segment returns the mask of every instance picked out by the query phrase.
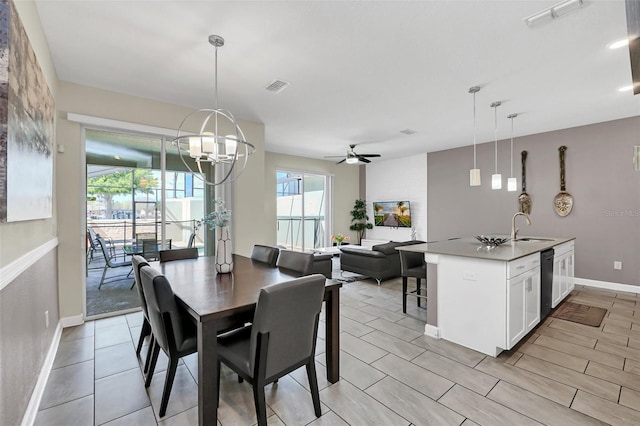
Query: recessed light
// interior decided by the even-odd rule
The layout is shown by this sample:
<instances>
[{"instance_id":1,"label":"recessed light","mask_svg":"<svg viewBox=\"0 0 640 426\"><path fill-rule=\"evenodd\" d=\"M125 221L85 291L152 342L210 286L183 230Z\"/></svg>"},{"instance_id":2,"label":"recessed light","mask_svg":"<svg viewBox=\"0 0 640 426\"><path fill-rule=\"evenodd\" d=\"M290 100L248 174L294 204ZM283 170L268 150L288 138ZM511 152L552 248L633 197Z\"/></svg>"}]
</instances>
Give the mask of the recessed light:
<instances>
[{"instance_id":1,"label":"recessed light","mask_svg":"<svg viewBox=\"0 0 640 426\"><path fill-rule=\"evenodd\" d=\"M608 48L612 50L620 48L628 45L629 41L628 42L628 38L624 38L613 42L608 45Z\"/></svg>"},{"instance_id":2,"label":"recessed light","mask_svg":"<svg viewBox=\"0 0 640 426\"><path fill-rule=\"evenodd\" d=\"M120 156L116 155L114 157L115 160L120 160L121 159Z\"/></svg>"},{"instance_id":3,"label":"recessed light","mask_svg":"<svg viewBox=\"0 0 640 426\"><path fill-rule=\"evenodd\" d=\"M619 92L625 92L633 90L634 85L630 85L626 86L623 86L619 88L618 89Z\"/></svg>"}]
</instances>

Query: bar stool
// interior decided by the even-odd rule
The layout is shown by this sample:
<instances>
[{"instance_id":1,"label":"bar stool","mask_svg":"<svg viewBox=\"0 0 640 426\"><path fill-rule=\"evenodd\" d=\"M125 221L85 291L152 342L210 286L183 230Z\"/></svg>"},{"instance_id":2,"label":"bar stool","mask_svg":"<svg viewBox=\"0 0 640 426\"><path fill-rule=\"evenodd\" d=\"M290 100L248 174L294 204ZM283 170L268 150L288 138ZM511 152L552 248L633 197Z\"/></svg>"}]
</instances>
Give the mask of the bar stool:
<instances>
[{"instance_id":1,"label":"bar stool","mask_svg":"<svg viewBox=\"0 0 640 426\"><path fill-rule=\"evenodd\" d=\"M423 253L405 251L403 250L399 250L400 256L402 282L403 304L403 313L406 313L406 301L407 295L413 296L417 298L417 306L421 307L421 299L427 299L427 275L426 264ZM408 277L416 278L416 289L408 292ZM422 288L422 280L424 280L424 293L421 292Z\"/></svg>"}]
</instances>

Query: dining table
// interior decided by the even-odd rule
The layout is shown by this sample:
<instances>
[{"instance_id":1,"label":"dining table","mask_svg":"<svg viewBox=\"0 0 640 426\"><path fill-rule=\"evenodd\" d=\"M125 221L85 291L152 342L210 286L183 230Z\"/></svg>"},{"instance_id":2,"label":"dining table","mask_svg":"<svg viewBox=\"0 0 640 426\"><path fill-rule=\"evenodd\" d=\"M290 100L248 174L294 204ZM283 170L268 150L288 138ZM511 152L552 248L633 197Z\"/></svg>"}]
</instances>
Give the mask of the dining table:
<instances>
[{"instance_id":1,"label":"dining table","mask_svg":"<svg viewBox=\"0 0 640 426\"><path fill-rule=\"evenodd\" d=\"M281 269L234 253L233 258L234 265L232 273L217 273L215 267L215 257L210 256L166 262L151 262L150 265L161 272L170 283L179 304L183 306L197 324L198 380L198 417L200 425L216 425L218 401L217 334L253 316L261 288L298 278L302 275L292 270ZM330 383L339 381L339 293L342 283L336 280L327 279L325 286L325 324L326 328L325 349L327 378Z\"/></svg>"}]
</instances>

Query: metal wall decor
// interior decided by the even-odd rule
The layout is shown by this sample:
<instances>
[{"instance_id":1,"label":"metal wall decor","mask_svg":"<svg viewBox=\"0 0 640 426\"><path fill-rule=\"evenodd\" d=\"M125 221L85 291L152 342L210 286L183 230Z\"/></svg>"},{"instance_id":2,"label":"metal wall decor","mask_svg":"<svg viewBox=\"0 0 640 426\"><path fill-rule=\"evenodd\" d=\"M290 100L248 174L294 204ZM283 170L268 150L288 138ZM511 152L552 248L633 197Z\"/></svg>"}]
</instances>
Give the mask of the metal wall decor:
<instances>
[{"instance_id":1,"label":"metal wall decor","mask_svg":"<svg viewBox=\"0 0 640 426\"><path fill-rule=\"evenodd\" d=\"M526 150L521 152L522 172L522 192L518 198L519 207L519 211L528 215L531 213L532 205L532 200L530 196L526 191L526 160L528 154Z\"/></svg>"},{"instance_id":2,"label":"metal wall decor","mask_svg":"<svg viewBox=\"0 0 640 426\"><path fill-rule=\"evenodd\" d=\"M554 207L556 212L559 216L564 217L570 214L572 210L574 202L572 195L566 191L565 176L565 153L568 147L564 146L559 147L560 171L560 191L554 198Z\"/></svg>"}]
</instances>

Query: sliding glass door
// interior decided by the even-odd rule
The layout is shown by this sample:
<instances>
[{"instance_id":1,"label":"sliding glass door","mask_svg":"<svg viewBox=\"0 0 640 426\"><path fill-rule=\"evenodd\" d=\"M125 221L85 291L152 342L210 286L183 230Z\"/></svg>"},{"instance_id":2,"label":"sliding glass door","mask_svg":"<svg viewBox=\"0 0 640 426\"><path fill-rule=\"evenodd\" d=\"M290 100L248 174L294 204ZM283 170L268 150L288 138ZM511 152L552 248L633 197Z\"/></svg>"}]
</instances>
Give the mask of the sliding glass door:
<instances>
[{"instance_id":1,"label":"sliding glass door","mask_svg":"<svg viewBox=\"0 0 640 426\"><path fill-rule=\"evenodd\" d=\"M277 175L276 195L277 205L277 243L292 250L305 251L329 245L329 238L330 222L328 212L328 200L330 200L330 176L301 172L278 170Z\"/></svg>"},{"instance_id":2,"label":"sliding glass door","mask_svg":"<svg viewBox=\"0 0 640 426\"><path fill-rule=\"evenodd\" d=\"M91 129L85 129L87 177L86 194L87 256L86 302L86 316L93 317L139 307L138 291L132 289L133 277L130 266L126 266L133 254L140 254L151 260L156 259L158 249L187 247L197 221L205 215L205 190L203 182L187 172L171 147L167 147L165 167L163 173L161 160L163 140L157 137ZM207 231L202 226L197 232L194 245L204 252ZM102 238L102 243L97 243L97 234Z\"/></svg>"}]
</instances>

